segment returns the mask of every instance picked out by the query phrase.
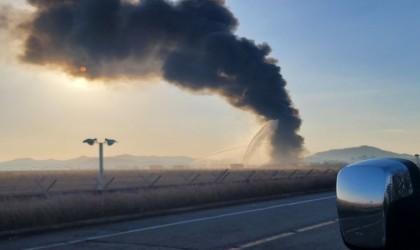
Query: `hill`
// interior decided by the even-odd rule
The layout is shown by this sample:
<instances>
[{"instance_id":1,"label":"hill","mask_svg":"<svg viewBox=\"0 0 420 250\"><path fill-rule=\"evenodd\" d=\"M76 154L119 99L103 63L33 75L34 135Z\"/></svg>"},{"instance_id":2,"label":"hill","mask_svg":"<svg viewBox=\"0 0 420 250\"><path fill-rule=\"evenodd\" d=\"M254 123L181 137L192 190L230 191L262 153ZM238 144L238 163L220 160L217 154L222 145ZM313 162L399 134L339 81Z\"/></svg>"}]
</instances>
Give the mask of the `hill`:
<instances>
[{"instance_id":1,"label":"hill","mask_svg":"<svg viewBox=\"0 0 420 250\"><path fill-rule=\"evenodd\" d=\"M392 157L408 159L409 160L415 161L415 156L408 154L399 154L394 152L388 151L383 150L375 147L369 146L364 145L364 146L348 148L340 149L336 149L317 153L313 155L306 157L305 160L309 163L320 163L331 162L329 163L338 162L344 162L351 163L357 161L378 158Z\"/></svg>"},{"instance_id":2,"label":"hill","mask_svg":"<svg viewBox=\"0 0 420 250\"><path fill-rule=\"evenodd\" d=\"M89 157L83 156L68 160L56 160L52 159L46 160L36 160L29 158L22 158L0 163L0 170L8 171L15 170L19 171L28 170L94 170L98 168L98 157ZM174 166L187 165L193 161L193 158L182 156L143 156L121 155L115 156L105 157L104 162L104 167L110 169L130 169L135 168L146 169L153 165L159 167L163 167L170 168Z\"/></svg>"},{"instance_id":3,"label":"hill","mask_svg":"<svg viewBox=\"0 0 420 250\"><path fill-rule=\"evenodd\" d=\"M203 160L198 160L190 157L182 156L145 156L120 155L116 156L105 157L103 166L107 169L148 169L152 166L156 169L164 168L169 169L174 168L179 169L191 167L208 167L225 165L229 167L228 160L214 160L209 159ZM393 157L417 161L413 155L405 154L400 154L370 146L361 146L349 148L331 150L314 154L305 158L306 162L311 164L338 163L350 163L361 160L376 158ZM0 163L0 171L5 171L44 170L96 170L98 167L98 157L80 157L68 160L56 160L52 159L46 160L36 160L29 158L22 158Z\"/></svg>"}]
</instances>

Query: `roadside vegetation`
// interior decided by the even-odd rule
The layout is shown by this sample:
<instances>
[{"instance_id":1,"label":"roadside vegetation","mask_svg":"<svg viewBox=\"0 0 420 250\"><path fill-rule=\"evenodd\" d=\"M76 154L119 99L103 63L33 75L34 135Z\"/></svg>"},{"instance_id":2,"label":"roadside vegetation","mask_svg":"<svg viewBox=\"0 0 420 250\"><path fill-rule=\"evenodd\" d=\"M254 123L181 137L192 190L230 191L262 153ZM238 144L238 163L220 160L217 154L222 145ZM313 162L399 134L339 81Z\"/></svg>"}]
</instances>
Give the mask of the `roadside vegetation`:
<instances>
[{"instance_id":1,"label":"roadside vegetation","mask_svg":"<svg viewBox=\"0 0 420 250\"><path fill-rule=\"evenodd\" d=\"M82 189L78 192L67 192L50 190L46 192L38 190L32 182L32 196L25 192L24 196L15 193L8 195L0 187L0 232L20 229L46 226L85 220L124 215L142 215L157 211L245 199L286 194L317 191L335 188L336 171L323 171L307 169L303 171L289 170L275 174L275 170L231 171L224 170L212 175L210 172L200 171L201 175L195 172L178 171L155 173L153 180L157 179L162 180L161 185L149 185L154 181L150 181L131 189L124 187L116 188L100 192L93 190ZM177 176L183 176L184 181L177 184L169 183L169 180L175 181ZM60 180L53 176L44 175L45 179L53 180L58 184ZM14 175L17 181L21 176L11 173L7 173L9 182ZM72 181L72 188L77 187L77 182ZM134 174L128 171L123 174L131 176ZM31 178L38 178L38 183L41 178L34 174ZM83 187L84 182L78 184ZM162 176L167 176L166 181ZM48 187L51 182L46 182ZM76 176L82 176L79 172ZM147 173L148 177L152 173Z\"/></svg>"}]
</instances>

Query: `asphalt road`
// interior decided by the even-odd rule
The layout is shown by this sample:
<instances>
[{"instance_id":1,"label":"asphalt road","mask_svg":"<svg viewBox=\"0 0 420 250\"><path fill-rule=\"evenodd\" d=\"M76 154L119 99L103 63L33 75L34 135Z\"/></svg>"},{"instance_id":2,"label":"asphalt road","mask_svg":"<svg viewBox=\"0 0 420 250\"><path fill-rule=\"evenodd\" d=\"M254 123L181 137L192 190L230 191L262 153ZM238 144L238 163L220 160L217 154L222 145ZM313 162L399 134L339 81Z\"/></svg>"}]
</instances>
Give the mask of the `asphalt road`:
<instances>
[{"instance_id":1,"label":"asphalt road","mask_svg":"<svg viewBox=\"0 0 420 250\"><path fill-rule=\"evenodd\" d=\"M41 234L0 241L0 249L147 249L153 250L160 249L164 250L189 249L299 249L347 249L342 243L337 221L335 193L318 194L301 196L263 202L226 207L144 219L68 230Z\"/></svg>"}]
</instances>

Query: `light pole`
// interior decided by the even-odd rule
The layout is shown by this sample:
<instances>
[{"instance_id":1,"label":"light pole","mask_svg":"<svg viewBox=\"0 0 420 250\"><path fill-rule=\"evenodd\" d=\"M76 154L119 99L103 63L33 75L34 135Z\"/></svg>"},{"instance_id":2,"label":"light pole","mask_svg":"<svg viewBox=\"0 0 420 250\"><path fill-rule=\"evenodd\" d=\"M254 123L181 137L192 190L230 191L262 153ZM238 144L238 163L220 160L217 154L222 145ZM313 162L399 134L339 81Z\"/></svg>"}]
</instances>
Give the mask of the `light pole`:
<instances>
[{"instance_id":1,"label":"light pole","mask_svg":"<svg viewBox=\"0 0 420 250\"><path fill-rule=\"evenodd\" d=\"M414 156L416 157L417 161L417 166L420 167L419 160L419 154L415 154Z\"/></svg>"},{"instance_id":2,"label":"light pole","mask_svg":"<svg viewBox=\"0 0 420 250\"><path fill-rule=\"evenodd\" d=\"M117 142L116 140L110 139L105 138L104 142L98 142L96 138L92 139L86 139L82 142L85 143L86 143L92 146L96 143L100 144L99 145L99 173L98 178L99 190L102 191L104 190L104 184L103 165L103 144L105 143L109 146L110 146Z\"/></svg>"}]
</instances>

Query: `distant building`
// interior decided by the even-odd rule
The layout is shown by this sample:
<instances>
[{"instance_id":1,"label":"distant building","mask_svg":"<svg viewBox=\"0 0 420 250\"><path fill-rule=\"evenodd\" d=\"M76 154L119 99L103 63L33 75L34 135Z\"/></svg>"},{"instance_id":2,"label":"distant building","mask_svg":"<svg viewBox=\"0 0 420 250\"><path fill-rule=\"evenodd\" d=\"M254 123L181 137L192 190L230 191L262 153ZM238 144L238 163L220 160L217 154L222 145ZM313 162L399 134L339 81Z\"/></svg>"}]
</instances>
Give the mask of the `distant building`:
<instances>
[{"instance_id":1,"label":"distant building","mask_svg":"<svg viewBox=\"0 0 420 250\"><path fill-rule=\"evenodd\" d=\"M240 169L244 168L244 164L231 164L230 167L232 169Z\"/></svg>"},{"instance_id":2,"label":"distant building","mask_svg":"<svg viewBox=\"0 0 420 250\"><path fill-rule=\"evenodd\" d=\"M162 165L149 165L149 169L152 170L163 170L164 168L164 166Z\"/></svg>"},{"instance_id":3,"label":"distant building","mask_svg":"<svg viewBox=\"0 0 420 250\"><path fill-rule=\"evenodd\" d=\"M294 169L301 168L302 166L298 164L294 163L273 163L269 164L265 164L261 166L261 168L268 169Z\"/></svg>"},{"instance_id":4,"label":"distant building","mask_svg":"<svg viewBox=\"0 0 420 250\"><path fill-rule=\"evenodd\" d=\"M187 165L173 165L172 169L173 168L175 170L184 170L189 168L189 166Z\"/></svg>"}]
</instances>

